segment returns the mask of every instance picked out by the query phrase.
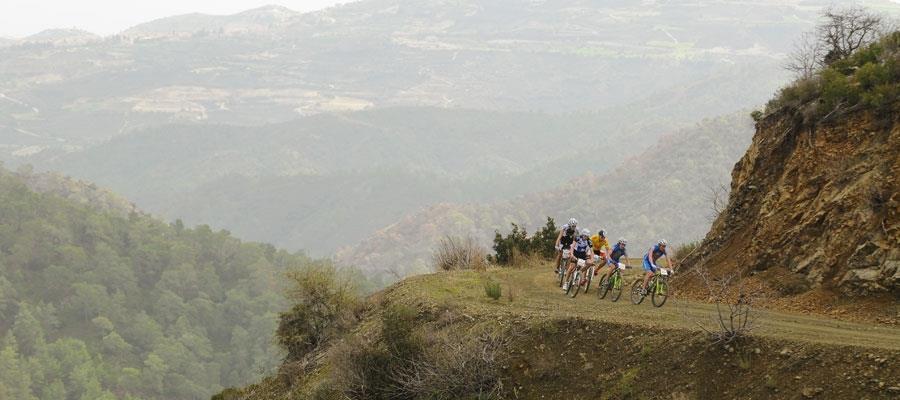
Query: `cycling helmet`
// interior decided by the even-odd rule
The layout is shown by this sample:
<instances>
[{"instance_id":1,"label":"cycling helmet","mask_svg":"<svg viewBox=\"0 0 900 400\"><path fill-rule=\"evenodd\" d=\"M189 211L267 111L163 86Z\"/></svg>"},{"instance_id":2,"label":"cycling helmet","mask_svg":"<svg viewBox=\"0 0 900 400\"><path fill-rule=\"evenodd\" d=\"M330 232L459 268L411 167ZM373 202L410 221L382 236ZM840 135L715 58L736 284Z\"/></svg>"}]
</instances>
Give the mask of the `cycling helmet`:
<instances>
[{"instance_id":1,"label":"cycling helmet","mask_svg":"<svg viewBox=\"0 0 900 400\"><path fill-rule=\"evenodd\" d=\"M623 245L627 245L627 240L624 238L620 238L618 241L619 244Z\"/></svg>"},{"instance_id":2,"label":"cycling helmet","mask_svg":"<svg viewBox=\"0 0 900 400\"><path fill-rule=\"evenodd\" d=\"M582 235L586 236L590 236L590 230L586 229L584 229L581 231Z\"/></svg>"},{"instance_id":3,"label":"cycling helmet","mask_svg":"<svg viewBox=\"0 0 900 400\"><path fill-rule=\"evenodd\" d=\"M606 231L603 229L602 229L597 233L602 237L606 237Z\"/></svg>"},{"instance_id":4,"label":"cycling helmet","mask_svg":"<svg viewBox=\"0 0 900 400\"><path fill-rule=\"evenodd\" d=\"M659 239L658 245L663 246L667 246L668 243L667 242L665 239L661 239L660 241Z\"/></svg>"},{"instance_id":5,"label":"cycling helmet","mask_svg":"<svg viewBox=\"0 0 900 400\"><path fill-rule=\"evenodd\" d=\"M568 225L573 227L577 226L577 220L574 218L570 218L568 222Z\"/></svg>"}]
</instances>

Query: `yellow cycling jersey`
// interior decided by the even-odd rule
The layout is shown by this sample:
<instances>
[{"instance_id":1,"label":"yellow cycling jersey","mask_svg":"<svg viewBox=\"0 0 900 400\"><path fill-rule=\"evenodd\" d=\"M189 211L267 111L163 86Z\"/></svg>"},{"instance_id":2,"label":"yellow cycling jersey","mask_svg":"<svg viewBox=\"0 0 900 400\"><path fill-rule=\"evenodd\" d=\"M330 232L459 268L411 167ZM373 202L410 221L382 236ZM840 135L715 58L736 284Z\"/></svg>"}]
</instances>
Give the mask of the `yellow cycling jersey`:
<instances>
[{"instance_id":1,"label":"yellow cycling jersey","mask_svg":"<svg viewBox=\"0 0 900 400\"><path fill-rule=\"evenodd\" d=\"M591 241L593 246L593 249L595 253L599 252L601 249L605 248L607 252L611 249L607 238L601 238L597 233L591 237Z\"/></svg>"}]
</instances>

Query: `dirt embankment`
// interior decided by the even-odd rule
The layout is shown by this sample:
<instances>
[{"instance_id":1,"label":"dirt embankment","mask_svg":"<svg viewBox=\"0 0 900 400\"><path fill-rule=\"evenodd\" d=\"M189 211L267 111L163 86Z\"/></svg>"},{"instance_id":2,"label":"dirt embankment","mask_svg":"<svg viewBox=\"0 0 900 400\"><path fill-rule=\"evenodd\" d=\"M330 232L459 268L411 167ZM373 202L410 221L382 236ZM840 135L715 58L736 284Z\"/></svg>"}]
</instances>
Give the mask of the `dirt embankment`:
<instances>
[{"instance_id":1,"label":"dirt embankment","mask_svg":"<svg viewBox=\"0 0 900 400\"><path fill-rule=\"evenodd\" d=\"M792 113L785 111L760 120L751 147L733 169L729 204L716 221L700 247L684 264L689 267L705 267L713 272L740 271L763 283L775 297L787 298L782 305L807 311L845 313L849 311L865 314L871 312L882 318L897 319L896 301L900 294L900 127L893 121L880 120L865 112L858 112L836 122L813 127L803 126ZM854 301L839 300L854 296Z\"/></svg>"},{"instance_id":2,"label":"dirt embankment","mask_svg":"<svg viewBox=\"0 0 900 400\"><path fill-rule=\"evenodd\" d=\"M900 332L897 328L840 322L820 317L760 310L758 330L753 335L728 345L714 344L693 323L707 318L715 311L705 304L675 299L661 308L631 304L626 297L615 303L590 292L575 299L563 296L547 266L529 268L445 273L410 278L371 298L369 311L353 332L331 342L305 362L285 366L279 375L245 389L223 393L222 399L344 398L334 389L349 382L372 384L373 380L360 380L361 371L391 371L397 358L364 356L371 352L417 342L421 347L412 353L427 360L418 371L444 388L456 385L452 396L426 395L408 398L473 398L465 389L491 390L486 398L527 399L806 399L891 399L900 395ZM413 311L403 330L385 329L385 316L398 306ZM485 282L500 282L504 295L497 301L485 297ZM360 369L357 362L383 360ZM349 398L386 398L369 391L370 397L356 395ZM442 372L433 376L428 371Z\"/></svg>"}]
</instances>

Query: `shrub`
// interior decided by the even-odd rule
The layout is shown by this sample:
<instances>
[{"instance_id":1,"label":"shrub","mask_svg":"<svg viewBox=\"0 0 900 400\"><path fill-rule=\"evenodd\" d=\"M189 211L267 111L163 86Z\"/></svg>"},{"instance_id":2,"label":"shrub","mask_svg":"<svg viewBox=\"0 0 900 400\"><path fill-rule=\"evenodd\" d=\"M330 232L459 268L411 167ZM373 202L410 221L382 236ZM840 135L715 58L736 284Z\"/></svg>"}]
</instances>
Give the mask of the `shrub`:
<instances>
[{"instance_id":1,"label":"shrub","mask_svg":"<svg viewBox=\"0 0 900 400\"><path fill-rule=\"evenodd\" d=\"M833 68L827 68L821 72L822 83L821 84L821 100L823 107L823 111L830 113L838 107L843 107L845 108L858 102L860 97L859 88L852 83L849 77Z\"/></svg>"},{"instance_id":2,"label":"shrub","mask_svg":"<svg viewBox=\"0 0 900 400\"><path fill-rule=\"evenodd\" d=\"M494 300L498 300L502 296L501 287L499 283L495 282L488 282L484 285L486 296Z\"/></svg>"},{"instance_id":3,"label":"shrub","mask_svg":"<svg viewBox=\"0 0 900 400\"><path fill-rule=\"evenodd\" d=\"M695 241L683 244L675 249L674 255L675 259L680 261L683 260L697 249L702 242L698 240L699 241Z\"/></svg>"},{"instance_id":4,"label":"shrub","mask_svg":"<svg viewBox=\"0 0 900 400\"><path fill-rule=\"evenodd\" d=\"M398 386L398 397L434 399L458 399L462 398L483 399L491 399L498 398L501 387L499 372L505 339L497 334L485 333L474 335L454 335L445 333L436 336L428 347L426 354L397 376Z\"/></svg>"},{"instance_id":5,"label":"shrub","mask_svg":"<svg viewBox=\"0 0 900 400\"><path fill-rule=\"evenodd\" d=\"M750 115L754 122L758 122L762 119L764 115L762 111L758 110L753 110Z\"/></svg>"},{"instance_id":6,"label":"shrub","mask_svg":"<svg viewBox=\"0 0 900 400\"><path fill-rule=\"evenodd\" d=\"M447 271L454 270L463 270L467 269L482 270L486 269L487 265L487 250L470 237L465 238L445 237L439 243L433 254L433 262L436 269Z\"/></svg>"},{"instance_id":7,"label":"shrub","mask_svg":"<svg viewBox=\"0 0 900 400\"><path fill-rule=\"evenodd\" d=\"M525 229L516 224L511 224L512 228L510 232L505 237L498 231L495 232L494 244L493 248L496 254L490 259L502 265L510 265L518 262L517 258L535 255L548 259L552 258L556 255L555 244L559 232L553 219L548 216L546 225L529 238Z\"/></svg>"},{"instance_id":8,"label":"shrub","mask_svg":"<svg viewBox=\"0 0 900 400\"><path fill-rule=\"evenodd\" d=\"M378 399L413 398L409 396L398 396L398 386L397 377L412 368L413 363L420 359L424 350L423 342L416 333L416 321L417 313L411 308L404 306L393 306L383 311L380 335L376 340L368 340L358 337L354 337L341 344L333 353L332 363L335 367L332 377L333 386L343 392L346 397L356 399Z\"/></svg>"},{"instance_id":9,"label":"shrub","mask_svg":"<svg viewBox=\"0 0 900 400\"><path fill-rule=\"evenodd\" d=\"M343 277L332 265L321 265L300 270L289 271L286 275L293 285L288 292L288 298L294 304L290 310L281 314L276 334L278 341L288 352L288 360L297 360L330 338L344 331L355 322L357 309L360 303L358 295L348 278Z\"/></svg>"},{"instance_id":10,"label":"shrub","mask_svg":"<svg viewBox=\"0 0 900 400\"><path fill-rule=\"evenodd\" d=\"M526 230L513 223L511 232L504 237L499 231L495 231L494 245L495 255L494 259L497 263L505 265L512 264L516 254L529 254L529 244Z\"/></svg>"}]
</instances>

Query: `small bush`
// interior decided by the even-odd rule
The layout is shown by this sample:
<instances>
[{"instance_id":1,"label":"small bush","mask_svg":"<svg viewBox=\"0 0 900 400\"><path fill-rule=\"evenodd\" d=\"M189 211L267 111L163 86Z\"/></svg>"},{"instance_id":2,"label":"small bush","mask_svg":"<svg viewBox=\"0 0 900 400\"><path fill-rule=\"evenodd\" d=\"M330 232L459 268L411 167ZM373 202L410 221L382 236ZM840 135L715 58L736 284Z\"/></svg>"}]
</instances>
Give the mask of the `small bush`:
<instances>
[{"instance_id":1,"label":"small bush","mask_svg":"<svg viewBox=\"0 0 900 400\"><path fill-rule=\"evenodd\" d=\"M481 271L487 268L487 250L470 237L465 238L445 237L439 243L432 256L434 265L436 269L447 271L472 269Z\"/></svg>"},{"instance_id":2,"label":"small bush","mask_svg":"<svg viewBox=\"0 0 900 400\"><path fill-rule=\"evenodd\" d=\"M290 310L281 314L276 334L278 341L288 352L288 361L298 360L324 342L349 328L356 320L356 312L360 303L357 291L346 277L342 276L334 266L323 265L287 272L287 278L294 283L288 294L288 298L294 304Z\"/></svg>"},{"instance_id":3,"label":"small bush","mask_svg":"<svg viewBox=\"0 0 900 400\"><path fill-rule=\"evenodd\" d=\"M383 311L382 318L382 329L377 337L351 336L331 353L331 372L324 387L328 388L325 398L337 398L332 395L337 391L343 395L338 397L367 400L382 399L458 399L462 398L493 399L498 398L500 386L499 376L503 346L507 343L505 337L489 332L475 332L469 331L465 334L454 334L450 332L429 330L430 325L420 325L415 310L404 306L394 306Z\"/></svg>"},{"instance_id":4,"label":"small bush","mask_svg":"<svg viewBox=\"0 0 900 400\"><path fill-rule=\"evenodd\" d=\"M380 399L411 398L397 395L399 385L396 378L412 368L413 364L422 357L424 345L416 329L416 310L405 306L394 306L384 310L382 317L382 327L379 338L375 340L368 340L358 337L350 338L333 351L332 363L335 367L332 377L333 387L343 392L346 398L361 399Z\"/></svg>"},{"instance_id":5,"label":"small bush","mask_svg":"<svg viewBox=\"0 0 900 400\"><path fill-rule=\"evenodd\" d=\"M501 388L499 372L505 339L498 335L487 333L476 335L452 335L447 333L438 335L429 346L425 356L413 363L409 369L401 372L398 376L398 398L448 399L497 399Z\"/></svg>"},{"instance_id":6,"label":"small bush","mask_svg":"<svg viewBox=\"0 0 900 400\"><path fill-rule=\"evenodd\" d=\"M757 110L753 110L750 115L754 122L758 122L761 121L764 115L763 111Z\"/></svg>"},{"instance_id":7,"label":"small bush","mask_svg":"<svg viewBox=\"0 0 900 400\"><path fill-rule=\"evenodd\" d=\"M683 244L675 249L674 256L675 259L680 261L683 260L697 249L702 242L698 240L699 241L695 241Z\"/></svg>"},{"instance_id":8,"label":"small bush","mask_svg":"<svg viewBox=\"0 0 900 400\"><path fill-rule=\"evenodd\" d=\"M495 282L488 282L484 285L486 296L494 300L498 300L502 296L501 287L499 283Z\"/></svg>"}]
</instances>

